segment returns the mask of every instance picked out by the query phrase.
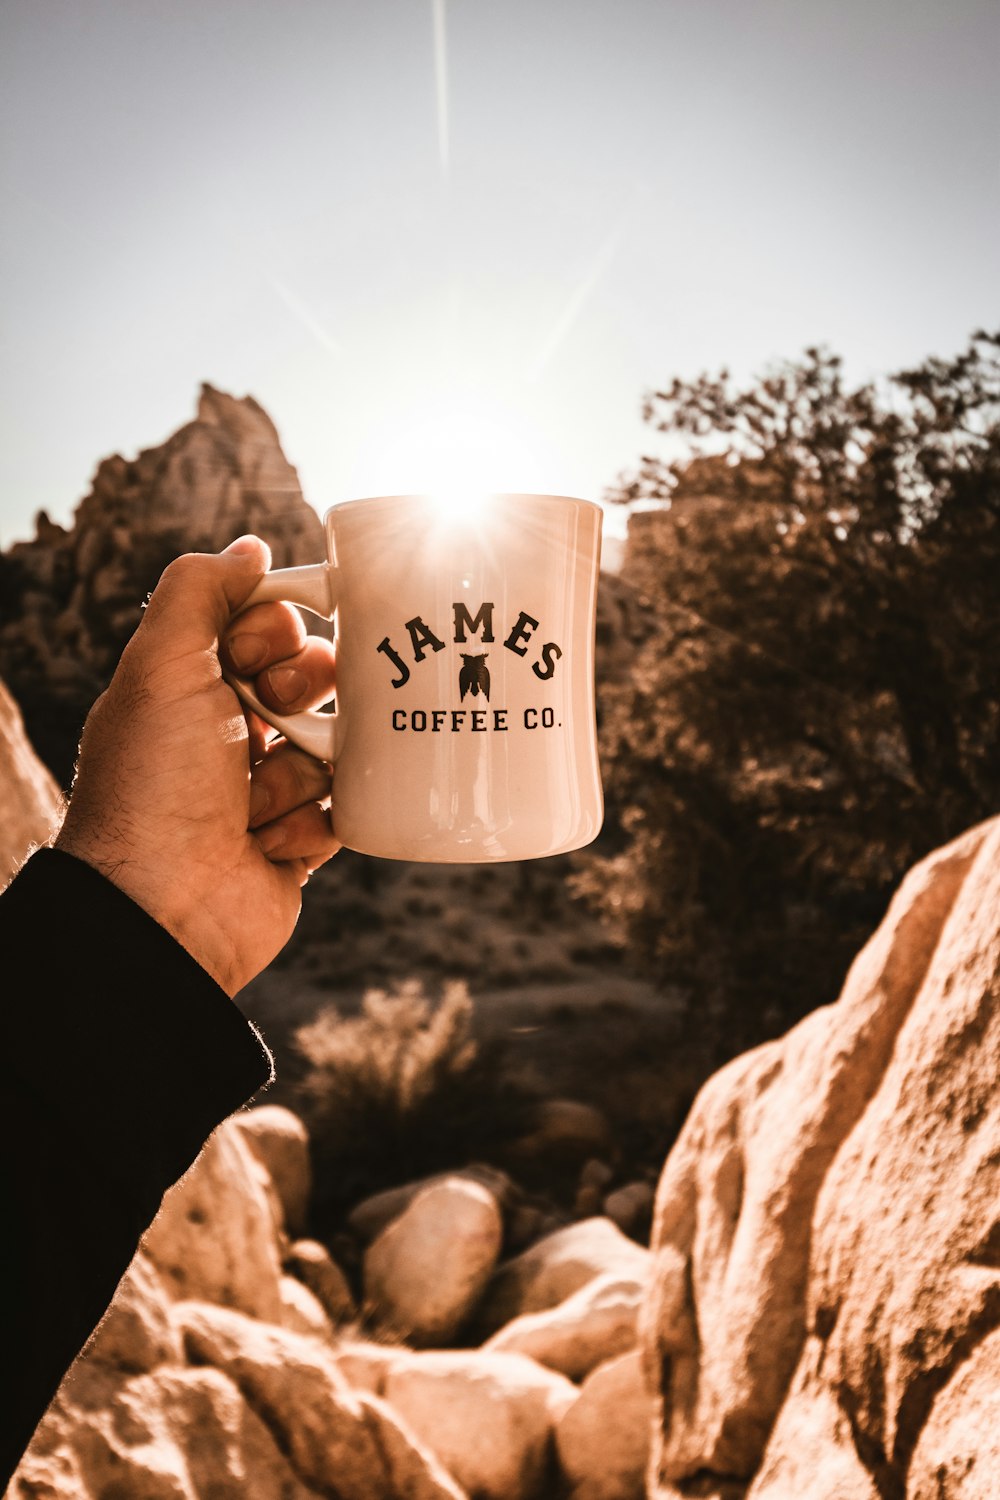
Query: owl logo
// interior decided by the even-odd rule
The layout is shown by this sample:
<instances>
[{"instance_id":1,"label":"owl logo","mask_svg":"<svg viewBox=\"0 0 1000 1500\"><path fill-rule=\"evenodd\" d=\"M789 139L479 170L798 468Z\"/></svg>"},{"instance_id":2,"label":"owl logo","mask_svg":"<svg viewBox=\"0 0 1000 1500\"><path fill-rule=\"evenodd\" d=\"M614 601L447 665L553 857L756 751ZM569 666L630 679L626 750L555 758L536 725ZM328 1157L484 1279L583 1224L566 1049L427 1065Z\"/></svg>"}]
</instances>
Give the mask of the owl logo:
<instances>
[{"instance_id":1,"label":"owl logo","mask_svg":"<svg viewBox=\"0 0 1000 1500\"><path fill-rule=\"evenodd\" d=\"M490 694L490 673L485 664L488 654L472 655L461 653L464 664L460 672L459 683L463 702L468 691L475 698L481 691L488 702Z\"/></svg>"}]
</instances>

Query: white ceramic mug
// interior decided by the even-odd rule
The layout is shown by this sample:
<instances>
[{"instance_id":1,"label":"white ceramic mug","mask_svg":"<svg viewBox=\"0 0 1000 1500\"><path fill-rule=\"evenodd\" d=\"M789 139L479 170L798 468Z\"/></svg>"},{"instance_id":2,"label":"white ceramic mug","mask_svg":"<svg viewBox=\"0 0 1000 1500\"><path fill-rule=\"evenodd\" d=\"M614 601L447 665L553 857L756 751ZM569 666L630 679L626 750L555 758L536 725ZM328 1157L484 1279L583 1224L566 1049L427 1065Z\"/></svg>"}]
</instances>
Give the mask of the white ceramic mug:
<instances>
[{"instance_id":1,"label":"white ceramic mug","mask_svg":"<svg viewBox=\"0 0 1000 1500\"><path fill-rule=\"evenodd\" d=\"M595 728L593 652L602 513L595 503L558 496L508 493L445 506L430 496L389 496L337 504L325 517L328 562L268 573L245 605L285 599L336 621L337 665L336 711L278 716L263 706L247 681L229 678L243 700L295 745L334 765L331 810L333 832L344 846L371 855L411 861L493 862L553 855L583 846L597 835L604 817Z\"/></svg>"}]
</instances>

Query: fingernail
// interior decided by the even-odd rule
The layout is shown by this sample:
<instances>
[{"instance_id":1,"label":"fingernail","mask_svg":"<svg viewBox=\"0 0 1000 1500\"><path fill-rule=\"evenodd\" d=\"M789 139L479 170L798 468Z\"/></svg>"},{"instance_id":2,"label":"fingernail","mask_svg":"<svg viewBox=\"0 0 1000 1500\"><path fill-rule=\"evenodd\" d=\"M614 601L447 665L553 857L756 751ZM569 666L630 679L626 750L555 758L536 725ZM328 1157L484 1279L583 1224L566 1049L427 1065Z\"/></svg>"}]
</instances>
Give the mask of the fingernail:
<instances>
[{"instance_id":1,"label":"fingernail","mask_svg":"<svg viewBox=\"0 0 1000 1500\"><path fill-rule=\"evenodd\" d=\"M246 534L236 539L225 548L222 555L248 553L259 549L259 542L257 538L250 534Z\"/></svg>"},{"instance_id":2,"label":"fingernail","mask_svg":"<svg viewBox=\"0 0 1000 1500\"><path fill-rule=\"evenodd\" d=\"M291 667L274 667L267 674L268 684L275 697L283 704L290 704L303 695L307 685L306 675L298 669Z\"/></svg>"},{"instance_id":3,"label":"fingernail","mask_svg":"<svg viewBox=\"0 0 1000 1500\"><path fill-rule=\"evenodd\" d=\"M270 794L263 785L251 781L249 808L249 819L251 823L260 817L270 802Z\"/></svg>"},{"instance_id":4,"label":"fingernail","mask_svg":"<svg viewBox=\"0 0 1000 1500\"><path fill-rule=\"evenodd\" d=\"M228 641L227 650L236 667L241 670L249 670L264 657L267 644L262 636L247 631L236 635Z\"/></svg>"},{"instance_id":5,"label":"fingernail","mask_svg":"<svg viewBox=\"0 0 1000 1500\"><path fill-rule=\"evenodd\" d=\"M286 833L284 829L276 825L265 829L257 835L260 849L266 855L270 855L277 851L286 841Z\"/></svg>"}]
</instances>

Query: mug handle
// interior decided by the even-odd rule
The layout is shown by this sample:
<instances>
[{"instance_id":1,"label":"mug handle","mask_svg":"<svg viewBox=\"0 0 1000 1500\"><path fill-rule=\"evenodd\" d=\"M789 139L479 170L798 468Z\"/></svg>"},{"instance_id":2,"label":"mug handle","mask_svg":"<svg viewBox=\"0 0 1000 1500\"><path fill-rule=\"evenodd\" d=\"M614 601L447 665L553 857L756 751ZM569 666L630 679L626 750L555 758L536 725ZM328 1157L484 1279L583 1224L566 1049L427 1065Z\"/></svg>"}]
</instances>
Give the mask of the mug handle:
<instances>
[{"instance_id":1,"label":"mug handle","mask_svg":"<svg viewBox=\"0 0 1000 1500\"><path fill-rule=\"evenodd\" d=\"M329 620L333 619L338 597L338 569L328 561L317 564L275 570L266 574L234 617L235 619L253 605L277 600L294 604ZM223 678L234 690L241 701L298 747L319 760L333 762L337 754L337 714L306 711L285 716L278 715L262 703L249 681L223 669Z\"/></svg>"}]
</instances>

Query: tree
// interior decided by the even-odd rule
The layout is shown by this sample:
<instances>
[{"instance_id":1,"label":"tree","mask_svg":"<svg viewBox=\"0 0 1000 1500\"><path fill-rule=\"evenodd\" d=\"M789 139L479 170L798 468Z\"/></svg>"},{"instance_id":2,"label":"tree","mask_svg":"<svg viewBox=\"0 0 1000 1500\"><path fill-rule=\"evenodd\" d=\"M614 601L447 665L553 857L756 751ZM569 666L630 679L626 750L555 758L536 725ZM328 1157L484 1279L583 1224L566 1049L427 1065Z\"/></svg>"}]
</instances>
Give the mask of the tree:
<instances>
[{"instance_id":1,"label":"tree","mask_svg":"<svg viewBox=\"0 0 1000 1500\"><path fill-rule=\"evenodd\" d=\"M647 456L615 493L623 503L653 502L632 515L623 575L648 610L651 631L629 674L602 687L602 753L617 846L590 859L580 883L618 929L638 963L687 989L692 1030L710 1038L713 1060L763 1038L836 993L850 959L879 919L894 886L914 859L1000 807L1000 610L1000 335L976 334L964 354L901 372L883 387L845 388L840 359L813 348L740 391L726 374L673 384L648 396L643 413L656 430L684 440L685 454L672 462Z\"/></svg>"}]
</instances>

